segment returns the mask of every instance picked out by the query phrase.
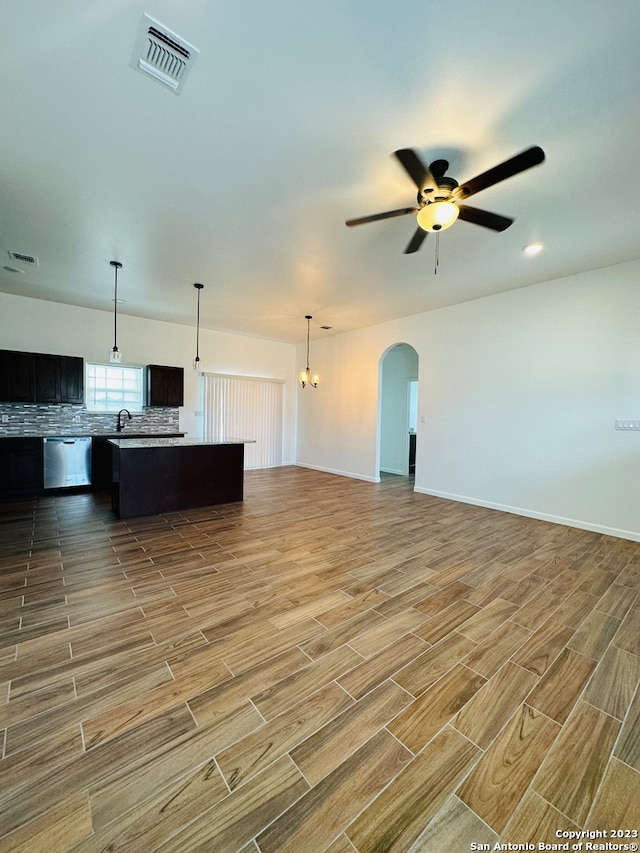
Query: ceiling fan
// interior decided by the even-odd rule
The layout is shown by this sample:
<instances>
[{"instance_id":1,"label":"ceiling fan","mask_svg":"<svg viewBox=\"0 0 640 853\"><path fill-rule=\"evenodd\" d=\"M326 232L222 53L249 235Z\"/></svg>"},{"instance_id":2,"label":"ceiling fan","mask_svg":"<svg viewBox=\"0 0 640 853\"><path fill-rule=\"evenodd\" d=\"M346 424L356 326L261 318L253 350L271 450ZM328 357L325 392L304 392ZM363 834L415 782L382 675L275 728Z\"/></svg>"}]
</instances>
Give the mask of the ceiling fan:
<instances>
[{"instance_id":1,"label":"ceiling fan","mask_svg":"<svg viewBox=\"0 0 640 853\"><path fill-rule=\"evenodd\" d=\"M412 253L418 250L429 232L439 233L452 225L458 218L497 231L503 231L513 223L513 219L459 203L476 193L543 162L546 157L541 147L534 146L462 184L445 174L449 167L448 160L439 159L426 166L414 149L401 149L393 152L417 187L417 207L408 207L348 220L344 223L350 227L375 221L416 213L418 227L403 253Z\"/></svg>"}]
</instances>

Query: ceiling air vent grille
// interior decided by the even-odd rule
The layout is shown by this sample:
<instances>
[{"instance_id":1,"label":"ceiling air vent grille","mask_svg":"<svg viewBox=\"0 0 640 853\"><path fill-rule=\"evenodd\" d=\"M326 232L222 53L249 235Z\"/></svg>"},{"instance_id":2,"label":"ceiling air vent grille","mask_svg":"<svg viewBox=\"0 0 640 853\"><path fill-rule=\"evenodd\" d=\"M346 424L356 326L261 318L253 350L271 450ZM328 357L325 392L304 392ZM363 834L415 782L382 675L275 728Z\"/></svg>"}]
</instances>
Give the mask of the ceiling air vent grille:
<instances>
[{"instance_id":1,"label":"ceiling air vent grille","mask_svg":"<svg viewBox=\"0 0 640 853\"><path fill-rule=\"evenodd\" d=\"M199 53L197 49L145 13L142 18L130 65L137 70L151 77L177 94L181 91L189 72Z\"/></svg>"},{"instance_id":2,"label":"ceiling air vent grille","mask_svg":"<svg viewBox=\"0 0 640 853\"><path fill-rule=\"evenodd\" d=\"M26 253L16 252L9 250L8 253L10 258L15 261L33 266L39 266L39 262L37 257Z\"/></svg>"}]
</instances>

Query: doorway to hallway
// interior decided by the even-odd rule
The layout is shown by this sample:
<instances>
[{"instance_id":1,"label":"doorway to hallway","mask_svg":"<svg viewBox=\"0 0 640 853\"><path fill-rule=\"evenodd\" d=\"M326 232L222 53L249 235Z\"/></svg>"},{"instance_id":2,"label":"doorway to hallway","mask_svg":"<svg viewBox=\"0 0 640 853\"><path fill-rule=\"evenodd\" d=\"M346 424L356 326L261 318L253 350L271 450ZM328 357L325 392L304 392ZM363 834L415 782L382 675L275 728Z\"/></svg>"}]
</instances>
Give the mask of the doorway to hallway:
<instances>
[{"instance_id":1,"label":"doorway to hallway","mask_svg":"<svg viewBox=\"0 0 640 853\"><path fill-rule=\"evenodd\" d=\"M380 474L392 474L402 476L415 476L415 470L418 416L418 354L413 347L405 343L398 343L389 348L383 355L380 362L379 407L379 451L378 470Z\"/></svg>"}]
</instances>

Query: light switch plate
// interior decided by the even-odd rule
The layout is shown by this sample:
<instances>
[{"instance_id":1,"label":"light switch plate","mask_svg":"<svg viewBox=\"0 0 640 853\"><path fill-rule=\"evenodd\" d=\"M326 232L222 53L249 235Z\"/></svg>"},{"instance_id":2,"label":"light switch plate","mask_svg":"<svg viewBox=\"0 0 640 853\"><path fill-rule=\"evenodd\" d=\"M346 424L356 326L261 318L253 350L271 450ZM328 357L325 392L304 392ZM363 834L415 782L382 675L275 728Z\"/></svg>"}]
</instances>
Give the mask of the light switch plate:
<instances>
[{"instance_id":1,"label":"light switch plate","mask_svg":"<svg viewBox=\"0 0 640 853\"><path fill-rule=\"evenodd\" d=\"M616 419L615 424L615 430L636 431L640 431L640 419Z\"/></svg>"}]
</instances>

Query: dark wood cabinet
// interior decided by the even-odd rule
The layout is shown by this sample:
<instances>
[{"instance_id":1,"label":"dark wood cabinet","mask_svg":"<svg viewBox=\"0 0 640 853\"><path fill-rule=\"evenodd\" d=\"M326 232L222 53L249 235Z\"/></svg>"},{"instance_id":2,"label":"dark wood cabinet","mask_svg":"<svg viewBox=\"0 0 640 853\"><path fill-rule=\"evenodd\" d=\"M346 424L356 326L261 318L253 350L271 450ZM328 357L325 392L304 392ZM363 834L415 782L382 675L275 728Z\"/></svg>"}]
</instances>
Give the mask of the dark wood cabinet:
<instances>
[{"instance_id":1,"label":"dark wood cabinet","mask_svg":"<svg viewBox=\"0 0 640 853\"><path fill-rule=\"evenodd\" d=\"M4 402L25 403L31 403L36 401L35 370L35 354L27 352L0 350L0 401Z\"/></svg>"},{"instance_id":2,"label":"dark wood cabinet","mask_svg":"<svg viewBox=\"0 0 640 853\"><path fill-rule=\"evenodd\" d=\"M80 357L64 356L59 356L60 366L60 376L61 402L73 404L82 404L84 400L84 359Z\"/></svg>"},{"instance_id":3,"label":"dark wood cabinet","mask_svg":"<svg viewBox=\"0 0 640 853\"><path fill-rule=\"evenodd\" d=\"M160 407L179 407L184 405L184 368L158 365L147 365L146 382L146 405Z\"/></svg>"},{"instance_id":4,"label":"dark wood cabinet","mask_svg":"<svg viewBox=\"0 0 640 853\"><path fill-rule=\"evenodd\" d=\"M16 403L68 403L79 404L83 403L84 387L84 360L78 357L0 350L0 401Z\"/></svg>"},{"instance_id":5,"label":"dark wood cabinet","mask_svg":"<svg viewBox=\"0 0 640 853\"><path fill-rule=\"evenodd\" d=\"M84 383L84 362L82 358L43 354L36 354L36 402L47 403L71 403L79 404L83 403Z\"/></svg>"},{"instance_id":6,"label":"dark wood cabinet","mask_svg":"<svg viewBox=\"0 0 640 853\"><path fill-rule=\"evenodd\" d=\"M43 468L43 443L42 438L29 438L12 437L8 438L0 438L0 500L17 499L41 495L44 487Z\"/></svg>"},{"instance_id":7,"label":"dark wood cabinet","mask_svg":"<svg viewBox=\"0 0 640 853\"><path fill-rule=\"evenodd\" d=\"M111 446L108 442L108 436L92 436L91 464L92 472L92 486L94 490L100 490L110 487L111 479Z\"/></svg>"},{"instance_id":8,"label":"dark wood cabinet","mask_svg":"<svg viewBox=\"0 0 640 853\"><path fill-rule=\"evenodd\" d=\"M133 433L92 436L92 486L94 490L105 490L111 488L112 478L112 446L109 441L110 438L176 438L185 436L181 431L174 433Z\"/></svg>"},{"instance_id":9,"label":"dark wood cabinet","mask_svg":"<svg viewBox=\"0 0 640 853\"><path fill-rule=\"evenodd\" d=\"M61 402L60 384L60 364L58 356L43 354L36 354L36 368L35 372L36 384L35 398L37 402L46 403L57 403Z\"/></svg>"},{"instance_id":10,"label":"dark wood cabinet","mask_svg":"<svg viewBox=\"0 0 640 853\"><path fill-rule=\"evenodd\" d=\"M190 508L243 500L243 477L244 444L199 444L176 446L149 445L140 447L127 447L124 441L122 446L113 445L113 467L112 508L119 518L153 515Z\"/></svg>"}]
</instances>

